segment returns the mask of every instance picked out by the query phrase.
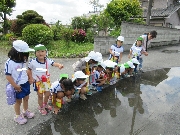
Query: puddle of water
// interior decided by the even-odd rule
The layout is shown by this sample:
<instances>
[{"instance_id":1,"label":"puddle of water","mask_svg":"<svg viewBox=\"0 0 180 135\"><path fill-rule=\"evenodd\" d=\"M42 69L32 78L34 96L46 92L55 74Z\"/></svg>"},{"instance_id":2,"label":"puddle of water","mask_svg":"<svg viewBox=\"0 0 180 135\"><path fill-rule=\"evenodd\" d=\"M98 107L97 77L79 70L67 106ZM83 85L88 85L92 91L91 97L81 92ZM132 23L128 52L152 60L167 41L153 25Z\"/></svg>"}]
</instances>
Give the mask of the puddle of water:
<instances>
[{"instance_id":1,"label":"puddle of water","mask_svg":"<svg viewBox=\"0 0 180 135\"><path fill-rule=\"evenodd\" d=\"M168 53L180 53L180 50L164 50L161 52Z\"/></svg>"},{"instance_id":2,"label":"puddle of water","mask_svg":"<svg viewBox=\"0 0 180 135\"><path fill-rule=\"evenodd\" d=\"M115 85L111 86L104 90L100 93L97 93L92 96L88 97L88 99L84 101L81 100L75 101L67 105L57 116L53 116L53 118L45 123L41 123L31 130L30 129L29 134L40 134L57 135L55 134L70 135L77 134L82 135L86 134L87 135L103 134L110 135L110 134L117 135L123 134L128 135L135 135L164 134L180 134L180 129L179 127L180 121L180 67L174 67L176 68L161 69L147 72L135 77L127 78L122 80Z\"/></svg>"}]
</instances>

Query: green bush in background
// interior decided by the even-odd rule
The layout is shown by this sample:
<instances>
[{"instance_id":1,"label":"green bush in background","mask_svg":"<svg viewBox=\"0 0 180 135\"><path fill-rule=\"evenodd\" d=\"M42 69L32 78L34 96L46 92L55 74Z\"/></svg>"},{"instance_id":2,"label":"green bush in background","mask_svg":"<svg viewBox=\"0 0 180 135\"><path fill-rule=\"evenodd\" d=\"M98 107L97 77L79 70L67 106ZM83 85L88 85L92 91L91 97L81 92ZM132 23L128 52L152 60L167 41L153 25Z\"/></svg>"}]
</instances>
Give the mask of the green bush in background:
<instances>
[{"instance_id":1,"label":"green bush in background","mask_svg":"<svg viewBox=\"0 0 180 135\"><path fill-rule=\"evenodd\" d=\"M52 39L53 41L53 33L51 29L47 26L42 24L31 24L27 26L23 29L22 34L22 39L28 43L30 45L45 44L45 45L49 43Z\"/></svg>"}]
</instances>

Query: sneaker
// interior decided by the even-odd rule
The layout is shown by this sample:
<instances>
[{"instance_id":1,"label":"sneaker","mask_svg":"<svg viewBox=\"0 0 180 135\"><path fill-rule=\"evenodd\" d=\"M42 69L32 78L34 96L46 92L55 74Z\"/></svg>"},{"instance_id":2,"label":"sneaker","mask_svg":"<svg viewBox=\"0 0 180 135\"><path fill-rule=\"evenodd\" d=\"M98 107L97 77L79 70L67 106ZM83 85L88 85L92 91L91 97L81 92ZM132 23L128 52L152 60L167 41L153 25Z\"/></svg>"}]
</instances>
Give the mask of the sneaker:
<instances>
[{"instance_id":1,"label":"sneaker","mask_svg":"<svg viewBox=\"0 0 180 135\"><path fill-rule=\"evenodd\" d=\"M43 104L44 108L50 111L52 111L52 106L51 106L47 104L45 104L47 105Z\"/></svg>"},{"instance_id":2,"label":"sneaker","mask_svg":"<svg viewBox=\"0 0 180 135\"><path fill-rule=\"evenodd\" d=\"M144 73L143 69L142 68L138 69L140 70L140 72Z\"/></svg>"},{"instance_id":3,"label":"sneaker","mask_svg":"<svg viewBox=\"0 0 180 135\"><path fill-rule=\"evenodd\" d=\"M67 98L66 101L66 102L70 103L68 102L71 102L71 98Z\"/></svg>"},{"instance_id":4,"label":"sneaker","mask_svg":"<svg viewBox=\"0 0 180 135\"><path fill-rule=\"evenodd\" d=\"M25 113L23 113L23 116L29 118L30 119L34 117L34 113L33 113L28 110L27 109Z\"/></svg>"},{"instance_id":5,"label":"sneaker","mask_svg":"<svg viewBox=\"0 0 180 135\"><path fill-rule=\"evenodd\" d=\"M26 122L27 124L27 119L25 118L24 117L22 114L17 117L14 117L14 121L21 125L25 124Z\"/></svg>"},{"instance_id":6,"label":"sneaker","mask_svg":"<svg viewBox=\"0 0 180 135\"><path fill-rule=\"evenodd\" d=\"M102 87L98 86L97 85L96 89L99 93L100 92L102 91Z\"/></svg>"},{"instance_id":7,"label":"sneaker","mask_svg":"<svg viewBox=\"0 0 180 135\"><path fill-rule=\"evenodd\" d=\"M113 85L114 84L113 81L110 81L109 85Z\"/></svg>"},{"instance_id":8,"label":"sneaker","mask_svg":"<svg viewBox=\"0 0 180 135\"><path fill-rule=\"evenodd\" d=\"M95 90L97 88L95 86L91 85L90 84L88 89L91 90Z\"/></svg>"},{"instance_id":9,"label":"sneaker","mask_svg":"<svg viewBox=\"0 0 180 135\"><path fill-rule=\"evenodd\" d=\"M52 104L52 99L48 99L48 104Z\"/></svg>"},{"instance_id":10,"label":"sneaker","mask_svg":"<svg viewBox=\"0 0 180 135\"><path fill-rule=\"evenodd\" d=\"M80 97L81 99L86 100L87 99L85 95L83 94L81 94Z\"/></svg>"},{"instance_id":11,"label":"sneaker","mask_svg":"<svg viewBox=\"0 0 180 135\"><path fill-rule=\"evenodd\" d=\"M43 115L47 115L47 112L44 107L43 108L39 108L39 112Z\"/></svg>"},{"instance_id":12,"label":"sneaker","mask_svg":"<svg viewBox=\"0 0 180 135\"><path fill-rule=\"evenodd\" d=\"M85 94L88 95L92 95L92 92L89 91Z\"/></svg>"},{"instance_id":13,"label":"sneaker","mask_svg":"<svg viewBox=\"0 0 180 135\"><path fill-rule=\"evenodd\" d=\"M112 82L114 86L115 83L116 85L116 80L115 80Z\"/></svg>"}]
</instances>

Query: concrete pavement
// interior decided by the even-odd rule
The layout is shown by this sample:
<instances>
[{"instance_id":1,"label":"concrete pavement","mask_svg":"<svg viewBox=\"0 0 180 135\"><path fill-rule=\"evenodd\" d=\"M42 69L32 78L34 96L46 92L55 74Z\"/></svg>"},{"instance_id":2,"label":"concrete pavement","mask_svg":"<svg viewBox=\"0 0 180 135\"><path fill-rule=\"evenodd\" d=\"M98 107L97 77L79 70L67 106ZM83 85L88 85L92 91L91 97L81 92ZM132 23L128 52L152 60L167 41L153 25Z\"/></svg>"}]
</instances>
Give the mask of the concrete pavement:
<instances>
[{"instance_id":1,"label":"concrete pavement","mask_svg":"<svg viewBox=\"0 0 180 135\"><path fill-rule=\"evenodd\" d=\"M28 120L28 123L24 125L18 125L13 121L14 111L13 106L9 106L6 104L5 87L6 81L5 77L3 73L4 67L4 62L5 62L7 58L5 53L1 52L0 55L1 59L0 60L1 65L0 66L0 85L2 89L1 91L0 98L0 106L1 110L0 121L0 135L9 135L14 134L23 135L27 134L29 130L35 127L40 123L42 123L51 119L53 115L49 114L46 116L41 116L38 111L37 108L37 98L36 91L35 93L31 87L31 92L29 102L29 109L34 112L35 112L35 118L33 119ZM145 57L144 55L144 59L143 66L144 71L148 71L156 69L165 68L176 67L180 67L180 59L179 61L180 55L180 45L176 45L178 46L163 46L159 48L155 48L149 49L149 56ZM75 59L53 59L57 62L64 64L64 69L60 70L56 68L52 67L51 70L51 78L52 82L58 79L60 73L68 73L70 77L73 73L72 67L71 66L74 62L78 60L78 58L73 58ZM128 52L124 52L122 62L123 63L128 61ZM108 55L103 57L104 60L108 59ZM174 51L177 50L179 51ZM171 51L172 53L169 52Z\"/></svg>"}]
</instances>

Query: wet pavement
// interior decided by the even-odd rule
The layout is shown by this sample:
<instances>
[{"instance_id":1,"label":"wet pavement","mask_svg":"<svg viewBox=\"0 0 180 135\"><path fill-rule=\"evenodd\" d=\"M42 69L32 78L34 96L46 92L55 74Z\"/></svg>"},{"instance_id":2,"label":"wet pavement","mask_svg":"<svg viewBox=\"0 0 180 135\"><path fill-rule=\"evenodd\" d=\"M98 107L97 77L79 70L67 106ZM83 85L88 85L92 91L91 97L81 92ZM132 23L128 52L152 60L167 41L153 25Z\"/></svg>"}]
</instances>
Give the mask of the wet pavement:
<instances>
[{"instance_id":1,"label":"wet pavement","mask_svg":"<svg viewBox=\"0 0 180 135\"><path fill-rule=\"evenodd\" d=\"M180 134L180 62L179 58L180 54L176 51L172 50L180 50L180 46L166 46L164 47L149 49L149 56L144 58L144 69L145 73L141 73L135 76L121 80L115 85L108 87L101 92L98 92L88 97L87 101L80 100L76 100L64 106L63 110L57 115L49 114L46 116L42 116L38 113L37 106L37 98L36 94L32 89L29 106L30 110L36 113L35 119L28 120L27 124L21 126L14 123L12 118L14 114L13 107L7 105L3 89L2 90L0 105L1 109L0 124L0 134L7 135L13 134L24 135L26 134L31 135L73 135L77 134L82 135L86 134L87 135L140 135L176 135ZM77 59L53 59L57 62L63 63L66 67L60 71L58 69L52 68L51 73L52 81L58 79L60 73L67 73L71 76L73 72L71 66ZM4 88L6 81L2 73L4 66L4 60L7 59L2 52L1 54L0 66L1 76L0 84L2 89ZM126 62L128 53L124 53L123 58L123 62ZM171 50L171 53L165 51L163 50ZM109 56L104 56L105 61Z\"/></svg>"}]
</instances>

